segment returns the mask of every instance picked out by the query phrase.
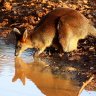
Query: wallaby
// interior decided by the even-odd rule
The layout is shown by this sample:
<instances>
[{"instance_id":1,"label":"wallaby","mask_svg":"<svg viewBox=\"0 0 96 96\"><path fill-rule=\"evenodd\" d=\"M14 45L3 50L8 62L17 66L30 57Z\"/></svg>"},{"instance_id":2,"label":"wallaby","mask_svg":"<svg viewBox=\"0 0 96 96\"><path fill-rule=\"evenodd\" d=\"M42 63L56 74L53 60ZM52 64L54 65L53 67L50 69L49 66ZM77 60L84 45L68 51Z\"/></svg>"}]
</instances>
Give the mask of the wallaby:
<instances>
[{"instance_id":1,"label":"wallaby","mask_svg":"<svg viewBox=\"0 0 96 96\"><path fill-rule=\"evenodd\" d=\"M27 29L22 35L21 32L16 28L13 29L13 31L18 33L20 37L17 42L16 47L15 55L18 56L25 50L28 48L36 48L37 50L38 51L34 54L37 55L38 55L42 53L46 48L51 46L53 43L54 38L57 39L56 36L58 37L58 41L62 47L63 51L65 52L69 52L77 49L77 45L79 40L82 39L84 39L87 35L91 35L96 36L96 30L92 24L89 21L86 17L77 11L69 8L58 8L50 12L41 19L41 20L34 29L33 32L32 32L28 34Z\"/></svg>"}]
</instances>

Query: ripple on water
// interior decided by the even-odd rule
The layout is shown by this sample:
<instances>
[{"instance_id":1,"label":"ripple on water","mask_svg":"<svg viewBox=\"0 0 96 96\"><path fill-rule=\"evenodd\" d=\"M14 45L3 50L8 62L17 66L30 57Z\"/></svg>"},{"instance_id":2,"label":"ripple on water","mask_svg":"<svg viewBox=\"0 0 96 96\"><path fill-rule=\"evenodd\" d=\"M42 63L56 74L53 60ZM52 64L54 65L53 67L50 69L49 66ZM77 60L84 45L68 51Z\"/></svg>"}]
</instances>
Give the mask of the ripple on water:
<instances>
[{"instance_id":1,"label":"ripple on water","mask_svg":"<svg viewBox=\"0 0 96 96\"><path fill-rule=\"evenodd\" d=\"M15 58L14 54L15 50L14 45L9 44L11 45L6 45L4 41L5 40L0 40L0 64L7 64L7 65L11 63L14 63L14 58ZM27 62L33 61L33 55L32 57L33 51L31 50L26 51L28 52L25 51L22 55L21 54L22 58L25 58L23 59Z\"/></svg>"},{"instance_id":2,"label":"ripple on water","mask_svg":"<svg viewBox=\"0 0 96 96\"><path fill-rule=\"evenodd\" d=\"M0 49L0 64L7 64L9 61L10 63L14 61L14 57L13 52L14 52L12 47L11 49L9 45L9 47L5 45L5 46L0 44L2 47Z\"/></svg>"},{"instance_id":3,"label":"ripple on water","mask_svg":"<svg viewBox=\"0 0 96 96\"><path fill-rule=\"evenodd\" d=\"M9 77L10 74L12 76L13 71L14 69L13 70L14 64L14 55L13 54L14 50L14 46L12 45L6 45L4 41L2 40L0 40L0 78L7 77Z\"/></svg>"}]
</instances>

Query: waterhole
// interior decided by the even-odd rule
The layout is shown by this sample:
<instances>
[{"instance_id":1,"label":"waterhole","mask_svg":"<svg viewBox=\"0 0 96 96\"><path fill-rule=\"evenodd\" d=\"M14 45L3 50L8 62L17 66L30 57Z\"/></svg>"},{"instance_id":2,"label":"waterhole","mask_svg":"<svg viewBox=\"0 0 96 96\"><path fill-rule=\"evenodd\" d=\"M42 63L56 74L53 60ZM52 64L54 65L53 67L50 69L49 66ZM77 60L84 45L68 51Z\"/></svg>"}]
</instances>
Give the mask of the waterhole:
<instances>
[{"instance_id":1,"label":"waterhole","mask_svg":"<svg viewBox=\"0 0 96 96\"><path fill-rule=\"evenodd\" d=\"M77 81L76 80L66 79L61 76L57 75L52 72L52 70L47 63L41 60L34 60L32 56L32 52L29 51L24 53L22 56L23 57L15 57L14 54L15 49L14 45L10 44L8 46L4 40L0 40L0 96L77 96L78 92L79 92L80 88ZM81 96L96 96L96 92L88 91L84 90L81 94ZM68 76L67 76L68 78L70 77Z\"/></svg>"}]
</instances>

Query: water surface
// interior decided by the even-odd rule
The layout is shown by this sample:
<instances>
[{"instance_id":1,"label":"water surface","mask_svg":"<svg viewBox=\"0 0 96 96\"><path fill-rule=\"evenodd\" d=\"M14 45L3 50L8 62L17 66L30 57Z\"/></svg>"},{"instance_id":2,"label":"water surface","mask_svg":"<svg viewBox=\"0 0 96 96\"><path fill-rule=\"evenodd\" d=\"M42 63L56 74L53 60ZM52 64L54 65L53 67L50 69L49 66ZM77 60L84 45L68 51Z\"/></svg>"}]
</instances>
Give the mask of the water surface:
<instances>
[{"instance_id":1,"label":"water surface","mask_svg":"<svg viewBox=\"0 0 96 96\"><path fill-rule=\"evenodd\" d=\"M14 46L12 45L6 45L1 39L0 41L0 96L77 96L78 93L80 88L77 81L75 80L67 79L62 77L62 76L54 74L52 71L51 67L48 66L47 62L41 61L43 60L36 59L34 60L32 56L31 55L30 56L31 52L26 52L26 54L24 54L23 53L22 58L15 58L14 53ZM81 95L82 96L96 96L96 92L92 92L84 90Z\"/></svg>"}]
</instances>

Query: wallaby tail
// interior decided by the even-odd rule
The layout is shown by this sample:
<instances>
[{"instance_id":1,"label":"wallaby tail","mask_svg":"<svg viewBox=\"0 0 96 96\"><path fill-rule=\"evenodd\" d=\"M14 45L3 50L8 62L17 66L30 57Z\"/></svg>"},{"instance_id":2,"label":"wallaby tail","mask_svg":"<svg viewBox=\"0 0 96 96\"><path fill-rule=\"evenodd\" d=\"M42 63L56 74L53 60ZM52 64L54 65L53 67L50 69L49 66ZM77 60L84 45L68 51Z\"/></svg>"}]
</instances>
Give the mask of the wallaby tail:
<instances>
[{"instance_id":1,"label":"wallaby tail","mask_svg":"<svg viewBox=\"0 0 96 96\"><path fill-rule=\"evenodd\" d=\"M89 24L88 29L89 35L95 36L96 38L96 29L93 25Z\"/></svg>"}]
</instances>

